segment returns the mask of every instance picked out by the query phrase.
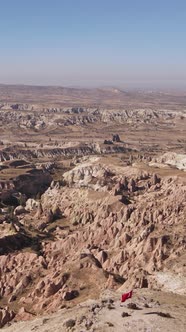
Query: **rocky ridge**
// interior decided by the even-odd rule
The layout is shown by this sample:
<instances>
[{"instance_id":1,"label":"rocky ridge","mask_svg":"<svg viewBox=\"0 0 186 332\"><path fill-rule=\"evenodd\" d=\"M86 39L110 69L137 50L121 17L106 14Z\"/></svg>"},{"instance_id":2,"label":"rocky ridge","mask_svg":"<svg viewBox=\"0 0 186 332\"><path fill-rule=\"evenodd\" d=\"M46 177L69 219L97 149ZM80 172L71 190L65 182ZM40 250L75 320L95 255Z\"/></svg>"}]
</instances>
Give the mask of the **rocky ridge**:
<instances>
[{"instance_id":1,"label":"rocky ridge","mask_svg":"<svg viewBox=\"0 0 186 332\"><path fill-rule=\"evenodd\" d=\"M124 145L126 144L118 145L112 145L110 146L97 143L95 144L88 143L86 144L82 144L78 146L61 148L56 147L52 148L38 148L33 150L29 149L18 149L20 148L13 149L12 147L3 149L0 152L0 161L12 160L17 159L24 159L29 160L43 158L58 158L63 156L68 157L73 157L74 155L79 156L94 154L100 154L123 153L132 151Z\"/></svg>"},{"instance_id":2,"label":"rocky ridge","mask_svg":"<svg viewBox=\"0 0 186 332\"><path fill-rule=\"evenodd\" d=\"M116 123L132 124L153 123L153 125L160 123L163 121L169 123L181 118L184 119L186 116L186 111L182 110L176 112L171 110L140 109L126 110L128 109L119 110L121 109L110 109L112 110L97 108L35 108L31 105L23 106L25 105L9 105L10 109L6 109L2 106L0 109L0 121L1 125L13 123L17 125L17 127L28 129L43 130L49 127L73 126L86 125L93 123L103 123L112 124Z\"/></svg>"}]
</instances>

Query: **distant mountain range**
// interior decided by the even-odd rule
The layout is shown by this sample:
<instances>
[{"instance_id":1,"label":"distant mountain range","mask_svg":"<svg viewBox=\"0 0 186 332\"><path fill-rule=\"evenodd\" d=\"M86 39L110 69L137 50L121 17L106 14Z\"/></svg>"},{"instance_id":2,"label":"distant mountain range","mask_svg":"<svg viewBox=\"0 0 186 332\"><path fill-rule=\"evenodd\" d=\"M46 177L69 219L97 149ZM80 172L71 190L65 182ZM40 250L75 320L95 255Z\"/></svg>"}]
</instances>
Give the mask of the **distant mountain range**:
<instances>
[{"instance_id":1,"label":"distant mountain range","mask_svg":"<svg viewBox=\"0 0 186 332\"><path fill-rule=\"evenodd\" d=\"M10 85L0 84L0 102L7 103L33 103L45 105L49 104L59 106L59 105L68 107L73 106L99 107L118 108L122 107L133 108L145 108L152 107L176 109L186 107L186 93L174 91L175 92L158 92L150 90L146 91L130 91L119 89L114 87L98 88L77 88L54 86L40 86L18 85Z\"/></svg>"}]
</instances>

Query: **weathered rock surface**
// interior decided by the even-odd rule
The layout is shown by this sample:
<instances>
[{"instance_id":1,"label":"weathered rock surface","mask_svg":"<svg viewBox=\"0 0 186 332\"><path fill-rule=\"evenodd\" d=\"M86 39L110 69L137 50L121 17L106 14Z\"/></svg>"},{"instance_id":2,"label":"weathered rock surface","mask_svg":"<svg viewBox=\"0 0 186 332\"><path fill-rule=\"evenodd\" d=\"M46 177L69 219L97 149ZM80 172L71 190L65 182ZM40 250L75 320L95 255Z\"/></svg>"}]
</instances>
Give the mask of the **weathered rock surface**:
<instances>
[{"instance_id":1,"label":"weathered rock surface","mask_svg":"<svg viewBox=\"0 0 186 332\"><path fill-rule=\"evenodd\" d=\"M177 275L183 281L186 276L185 262L186 240L184 231L185 227L186 199L186 186L181 178L173 177L161 177L155 173L151 174L139 170L134 167L105 164L97 157L91 157L64 174L61 183L54 181L42 196L40 201L28 200L25 208L29 213L17 215L18 220L25 229L33 234L39 234L30 240L34 242L30 245L32 252L24 249L24 244L17 248L18 252L13 252L11 247L8 252L1 252L0 261L0 287L2 300L10 305L16 304L18 317L21 317L19 311L23 306L25 311L29 313L28 317L40 313L51 312L68 304L76 304L87 298L93 293L96 298L105 289L112 289L116 290L122 285L122 291L134 288L162 289L166 284L169 271L176 281ZM169 277L170 290L180 294L185 294L184 282L177 283L177 287L172 287ZM6 236L0 240L6 245ZM18 235L23 231L21 227Z\"/></svg>"}]
</instances>

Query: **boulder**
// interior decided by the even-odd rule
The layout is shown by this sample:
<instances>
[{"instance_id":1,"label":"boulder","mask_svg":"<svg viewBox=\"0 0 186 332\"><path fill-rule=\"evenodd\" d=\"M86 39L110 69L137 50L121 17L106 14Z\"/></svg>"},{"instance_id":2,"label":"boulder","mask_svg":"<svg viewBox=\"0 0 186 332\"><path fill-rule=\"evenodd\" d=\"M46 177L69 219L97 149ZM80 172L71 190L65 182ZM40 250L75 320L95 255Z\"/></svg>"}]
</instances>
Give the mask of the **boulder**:
<instances>
[{"instance_id":1,"label":"boulder","mask_svg":"<svg viewBox=\"0 0 186 332\"><path fill-rule=\"evenodd\" d=\"M64 300L68 301L72 300L77 297L79 296L79 292L76 290L70 290L72 291L68 291L64 292L63 297Z\"/></svg>"},{"instance_id":2,"label":"boulder","mask_svg":"<svg viewBox=\"0 0 186 332\"><path fill-rule=\"evenodd\" d=\"M16 207L14 211L15 216L16 215L20 215L25 213L28 211L21 205L20 205Z\"/></svg>"},{"instance_id":3,"label":"boulder","mask_svg":"<svg viewBox=\"0 0 186 332\"><path fill-rule=\"evenodd\" d=\"M26 202L26 207L24 208L28 211L31 211L38 208L39 206L39 202L32 198L29 198Z\"/></svg>"}]
</instances>

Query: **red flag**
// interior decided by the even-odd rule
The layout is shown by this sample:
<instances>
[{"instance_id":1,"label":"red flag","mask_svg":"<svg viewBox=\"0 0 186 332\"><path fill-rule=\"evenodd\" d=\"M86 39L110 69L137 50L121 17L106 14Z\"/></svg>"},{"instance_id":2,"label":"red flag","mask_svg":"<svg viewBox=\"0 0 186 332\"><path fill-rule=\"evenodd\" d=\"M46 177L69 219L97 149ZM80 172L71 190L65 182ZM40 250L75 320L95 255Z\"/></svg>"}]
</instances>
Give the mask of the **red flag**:
<instances>
[{"instance_id":1,"label":"red flag","mask_svg":"<svg viewBox=\"0 0 186 332\"><path fill-rule=\"evenodd\" d=\"M132 292L134 291L130 291L130 292L122 294L121 298L121 302L124 302L128 299L132 297Z\"/></svg>"}]
</instances>

